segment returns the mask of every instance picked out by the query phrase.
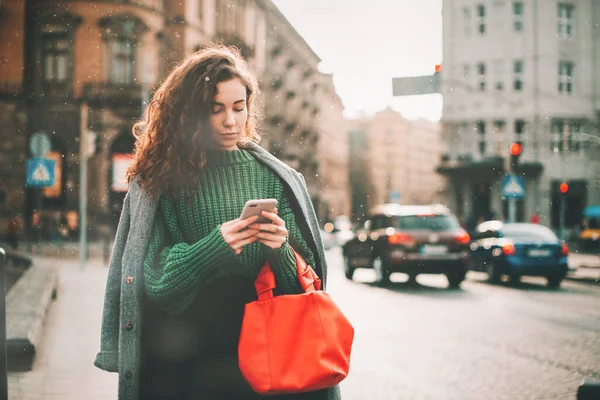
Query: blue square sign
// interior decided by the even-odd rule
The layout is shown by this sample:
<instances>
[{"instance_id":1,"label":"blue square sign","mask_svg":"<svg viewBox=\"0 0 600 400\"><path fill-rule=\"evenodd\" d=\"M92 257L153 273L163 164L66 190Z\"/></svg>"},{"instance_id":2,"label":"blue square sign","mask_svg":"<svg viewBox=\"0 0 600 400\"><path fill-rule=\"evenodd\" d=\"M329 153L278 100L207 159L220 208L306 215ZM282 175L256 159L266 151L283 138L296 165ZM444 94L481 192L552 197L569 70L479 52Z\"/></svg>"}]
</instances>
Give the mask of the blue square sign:
<instances>
[{"instance_id":1,"label":"blue square sign","mask_svg":"<svg viewBox=\"0 0 600 400\"><path fill-rule=\"evenodd\" d=\"M526 191L525 188L525 181L522 176L510 175L505 175L502 180L502 197L510 199L524 199Z\"/></svg>"},{"instance_id":2,"label":"blue square sign","mask_svg":"<svg viewBox=\"0 0 600 400\"><path fill-rule=\"evenodd\" d=\"M55 161L43 158L33 158L27 160L27 170L26 185L29 187L48 187L54 185L55 175Z\"/></svg>"}]
</instances>

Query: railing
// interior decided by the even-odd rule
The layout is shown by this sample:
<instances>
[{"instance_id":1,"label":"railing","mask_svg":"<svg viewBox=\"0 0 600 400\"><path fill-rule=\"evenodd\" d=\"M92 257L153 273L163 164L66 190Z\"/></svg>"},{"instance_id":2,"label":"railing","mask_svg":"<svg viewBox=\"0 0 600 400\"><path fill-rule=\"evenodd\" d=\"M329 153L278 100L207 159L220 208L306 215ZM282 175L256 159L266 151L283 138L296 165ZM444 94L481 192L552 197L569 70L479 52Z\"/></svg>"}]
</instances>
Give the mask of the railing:
<instances>
[{"instance_id":1,"label":"railing","mask_svg":"<svg viewBox=\"0 0 600 400\"><path fill-rule=\"evenodd\" d=\"M83 87L82 94L85 99L91 102L97 102L104 103L108 105L117 105L128 104L136 106L141 106L141 103L145 97L145 93L148 89L139 84L122 84L104 81L102 82L89 82L84 84Z\"/></svg>"},{"instance_id":2,"label":"railing","mask_svg":"<svg viewBox=\"0 0 600 400\"><path fill-rule=\"evenodd\" d=\"M22 83L17 81L0 81L0 96L17 96L21 94L22 92Z\"/></svg>"}]
</instances>

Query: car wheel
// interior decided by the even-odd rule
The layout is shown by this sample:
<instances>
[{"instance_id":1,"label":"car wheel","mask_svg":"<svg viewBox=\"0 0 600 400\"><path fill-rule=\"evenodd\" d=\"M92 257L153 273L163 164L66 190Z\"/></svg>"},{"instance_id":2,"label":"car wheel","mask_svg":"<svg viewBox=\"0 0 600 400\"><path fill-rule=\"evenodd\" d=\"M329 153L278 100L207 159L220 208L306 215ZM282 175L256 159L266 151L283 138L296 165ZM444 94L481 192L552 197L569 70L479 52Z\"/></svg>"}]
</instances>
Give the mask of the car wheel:
<instances>
[{"instance_id":1,"label":"car wheel","mask_svg":"<svg viewBox=\"0 0 600 400\"><path fill-rule=\"evenodd\" d=\"M463 273L449 273L445 275L447 276L448 284L449 288L459 288L462 282L465 278L465 274Z\"/></svg>"},{"instance_id":2,"label":"car wheel","mask_svg":"<svg viewBox=\"0 0 600 400\"><path fill-rule=\"evenodd\" d=\"M344 256L344 272L345 276L348 280L352 280L355 270L355 268L351 266L350 260L348 256Z\"/></svg>"},{"instance_id":3,"label":"car wheel","mask_svg":"<svg viewBox=\"0 0 600 400\"><path fill-rule=\"evenodd\" d=\"M375 282L379 285L388 285L390 282L390 277L391 273L386 269L381 258L382 257L376 257L373 261L373 267L376 274L376 278Z\"/></svg>"},{"instance_id":4,"label":"car wheel","mask_svg":"<svg viewBox=\"0 0 600 400\"><path fill-rule=\"evenodd\" d=\"M556 289L560 288L563 278L561 277L547 277L547 287L549 288Z\"/></svg>"},{"instance_id":5,"label":"car wheel","mask_svg":"<svg viewBox=\"0 0 600 400\"><path fill-rule=\"evenodd\" d=\"M501 279L501 275L499 272L498 268L495 263L490 261L487 265L486 271L488 275L488 281L491 283L495 284L499 283Z\"/></svg>"},{"instance_id":6,"label":"car wheel","mask_svg":"<svg viewBox=\"0 0 600 400\"><path fill-rule=\"evenodd\" d=\"M521 276L518 274L512 274L509 276L509 280L510 284L514 285L518 285L519 284L521 280Z\"/></svg>"}]
</instances>

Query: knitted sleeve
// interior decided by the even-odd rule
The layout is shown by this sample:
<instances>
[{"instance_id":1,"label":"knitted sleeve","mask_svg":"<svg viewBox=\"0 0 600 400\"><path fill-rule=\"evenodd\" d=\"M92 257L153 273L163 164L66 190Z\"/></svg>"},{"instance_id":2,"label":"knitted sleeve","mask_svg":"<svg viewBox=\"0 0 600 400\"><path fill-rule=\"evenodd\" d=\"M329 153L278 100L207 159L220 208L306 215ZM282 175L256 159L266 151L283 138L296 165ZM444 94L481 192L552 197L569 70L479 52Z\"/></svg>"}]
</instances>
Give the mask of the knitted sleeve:
<instances>
[{"instance_id":1,"label":"knitted sleeve","mask_svg":"<svg viewBox=\"0 0 600 400\"><path fill-rule=\"evenodd\" d=\"M290 294L303 292L297 279L296 264L293 250L296 250L311 267L315 268L315 259L313 254L308 245L302 236L301 232L296 222L296 217L290 203L289 199L283 191L279 201L278 210L278 214L285 222L288 233L288 241L278 249L265 248L266 253L266 257L272 267L273 271L275 275L279 292Z\"/></svg>"},{"instance_id":2,"label":"knitted sleeve","mask_svg":"<svg viewBox=\"0 0 600 400\"><path fill-rule=\"evenodd\" d=\"M215 227L209 234L195 243L189 244L184 241L178 225L176 212L174 206L166 199L161 199L157 213L148 252L144 264L144 277L146 293L151 300L169 314L176 315L182 314L192 303L197 295L202 282L210 281L218 272L221 276L225 267L234 272L235 268L229 268L239 263L233 250L224 240L220 231L220 226Z\"/></svg>"}]
</instances>

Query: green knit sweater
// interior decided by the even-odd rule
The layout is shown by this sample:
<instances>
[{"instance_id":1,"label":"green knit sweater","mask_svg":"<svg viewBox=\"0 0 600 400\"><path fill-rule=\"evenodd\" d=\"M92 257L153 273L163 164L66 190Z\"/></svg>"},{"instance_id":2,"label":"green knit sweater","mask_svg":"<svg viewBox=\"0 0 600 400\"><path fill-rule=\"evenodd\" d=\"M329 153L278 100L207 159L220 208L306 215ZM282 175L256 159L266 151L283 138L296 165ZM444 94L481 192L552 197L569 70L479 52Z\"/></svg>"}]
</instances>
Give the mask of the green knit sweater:
<instances>
[{"instance_id":1,"label":"green knit sweater","mask_svg":"<svg viewBox=\"0 0 600 400\"><path fill-rule=\"evenodd\" d=\"M282 182L272 171L260 163L246 150L225 151L213 150L207 153L207 165L203 172L191 202L182 197L175 200L169 199L166 195L160 198L153 232L144 266L144 276L146 292L150 300L171 315L180 315L191 305L202 286L210 284L213 280L234 276L243 276L254 280L267 259L276 275L278 291L282 293L297 293L301 290L296 275L295 260L292 247L306 260L308 264L314 266L314 256L303 238L295 221L295 217ZM224 240L219 228L222 223L238 218L247 199L278 198L278 215L285 221L289 240L279 249L272 249L257 241L245 247L238 256Z\"/></svg>"}]
</instances>

